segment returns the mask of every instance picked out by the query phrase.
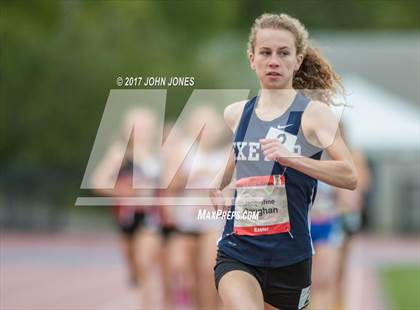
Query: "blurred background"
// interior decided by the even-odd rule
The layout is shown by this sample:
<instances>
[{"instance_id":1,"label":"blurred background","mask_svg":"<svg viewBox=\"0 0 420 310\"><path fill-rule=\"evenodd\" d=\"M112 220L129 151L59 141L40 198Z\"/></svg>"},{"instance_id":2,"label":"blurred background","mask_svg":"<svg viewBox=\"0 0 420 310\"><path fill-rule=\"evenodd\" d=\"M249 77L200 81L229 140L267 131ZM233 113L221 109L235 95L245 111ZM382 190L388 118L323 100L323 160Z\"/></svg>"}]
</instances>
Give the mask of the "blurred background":
<instances>
[{"instance_id":1,"label":"blurred background","mask_svg":"<svg viewBox=\"0 0 420 310\"><path fill-rule=\"evenodd\" d=\"M139 308L137 291L127 285L123 254L120 250L120 239L110 207L75 206L76 197L94 195L80 186L110 91L116 88L115 79L119 76L194 76L195 87L168 87L165 121L175 121L193 89L250 89L253 94L259 89L255 75L249 68L245 51L249 30L255 18L265 12L285 12L300 19L310 31L313 41L342 77L351 109L346 109L343 116L346 136L351 147L364 154L370 173L370 186L364 198L360 226L352 238L347 258L343 297L339 306L343 309L419 309L420 273L420 127L419 122L420 94L420 3L416 1L219 1L211 3L194 1L12 1L2 0L0 10L0 39L1 49L0 76L1 123L0 156L2 164L0 175L0 309L135 309ZM184 300L182 308L195 307Z\"/></svg>"}]
</instances>

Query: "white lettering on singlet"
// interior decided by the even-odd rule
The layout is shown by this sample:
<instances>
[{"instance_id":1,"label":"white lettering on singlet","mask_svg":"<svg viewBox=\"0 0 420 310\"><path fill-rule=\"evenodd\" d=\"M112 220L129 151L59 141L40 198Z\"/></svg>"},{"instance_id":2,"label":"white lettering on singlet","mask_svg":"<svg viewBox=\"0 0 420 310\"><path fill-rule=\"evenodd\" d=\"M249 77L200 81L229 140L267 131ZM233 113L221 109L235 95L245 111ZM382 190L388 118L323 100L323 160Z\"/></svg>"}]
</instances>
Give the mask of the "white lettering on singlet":
<instances>
[{"instance_id":1,"label":"white lettering on singlet","mask_svg":"<svg viewBox=\"0 0 420 310\"><path fill-rule=\"evenodd\" d=\"M233 146L237 151L236 160L241 161L259 161L260 159L260 154L262 155L261 147L260 143L256 142L233 142ZM291 150L293 153L301 155L301 146L299 145L294 145ZM263 155L263 157L265 161L269 161L270 160L266 159Z\"/></svg>"},{"instance_id":2,"label":"white lettering on singlet","mask_svg":"<svg viewBox=\"0 0 420 310\"><path fill-rule=\"evenodd\" d=\"M235 142L238 152L237 158L235 159L240 160L245 160L247 159L243 153L243 149L247 144L247 142Z\"/></svg>"},{"instance_id":3,"label":"white lettering on singlet","mask_svg":"<svg viewBox=\"0 0 420 310\"><path fill-rule=\"evenodd\" d=\"M258 161L259 159L259 153L256 151L260 149L260 143L254 142L249 142L249 153L248 160L253 161Z\"/></svg>"}]
</instances>

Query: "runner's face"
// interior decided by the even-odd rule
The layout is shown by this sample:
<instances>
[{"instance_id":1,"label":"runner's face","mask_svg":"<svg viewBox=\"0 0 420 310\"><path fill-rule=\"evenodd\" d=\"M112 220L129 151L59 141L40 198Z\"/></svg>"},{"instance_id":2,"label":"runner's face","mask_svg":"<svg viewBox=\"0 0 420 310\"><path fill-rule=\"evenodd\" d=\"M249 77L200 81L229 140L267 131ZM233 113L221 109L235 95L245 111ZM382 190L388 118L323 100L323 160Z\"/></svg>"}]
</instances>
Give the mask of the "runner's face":
<instances>
[{"instance_id":1,"label":"runner's face","mask_svg":"<svg viewBox=\"0 0 420 310\"><path fill-rule=\"evenodd\" d=\"M296 53L295 39L292 33L286 30L280 29L258 29L256 36L254 51L249 56L251 68L256 71L257 76L260 80L261 88L266 89L276 89L291 88L292 86L294 72L298 70L303 59L303 55Z\"/></svg>"}]
</instances>

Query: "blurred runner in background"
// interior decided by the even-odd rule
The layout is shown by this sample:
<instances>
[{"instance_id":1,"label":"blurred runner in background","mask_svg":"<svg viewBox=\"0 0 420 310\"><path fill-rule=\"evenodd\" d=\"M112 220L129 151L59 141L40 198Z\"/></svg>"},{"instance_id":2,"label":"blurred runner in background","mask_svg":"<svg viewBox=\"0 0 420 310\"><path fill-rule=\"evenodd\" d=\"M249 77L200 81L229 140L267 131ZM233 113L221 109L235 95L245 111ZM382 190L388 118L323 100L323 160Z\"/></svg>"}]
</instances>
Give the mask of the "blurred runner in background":
<instances>
[{"instance_id":1,"label":"blurred runner in background","mask_svg":"<svg viewBox=\"0 0 420 310\"><path fill-rule=\"evenodd\" d=\"M318 310L340 309L342 290L342 284L346 260L348 253L349 243L351 236L359 230L361 226L361 214L364 203L364 197L369 188L370 179L369 170L365 159L363 155L360 151L350 150L358 175L358 184L356 190L352 191L333 187L319 181L317 195L311 213L311 234L316 254L313 261L313 276L311 309ZM345 134L344 126L340 122L340 130L344 140Z\"/></svg>"},{"instance_id":2,"label":"blurred runner in background","mask_svg":"<svg viewBox=\"0 0 420 310\"><path fill-rule=\"evenodd\" d=\"M213 206L199 206L200 199L207 198L207 189L210 183L217 173L224 165L223 147L221 139L224 126L222 117L218 115L214 109L209 106L200 106L192 111L188 118L185 130L186 139L194 139L194 135L201 130L200 137L189 153L175 179L173 188L175 188L178 196L185 198L186 205L171 207L171 217L175 228L170 236L168 253L170 258L169 265L171 277L177 284L173 295L174 303L180 306L194 306L198 309L216 309L220 303L213 281L213 267L216 257L216 243L225 222L220 219L198 219L199 210L213 211ZM186 189L187 184L195 189ZM177 156L175 151L171 157Z\"/></svg>"},{"instance_id":3,"label":"blurred runner in background","mask_svg":"<svg viewBox=\"0 0 420 310\"><path fill-rule=\"evenodd\" d=\"M315 252L313 259L312 280L312 295L310 308L315 310L330 310L334 308L336 304L336 298L339 291L337 286L340 258L340 249L342 244L343 236L340 220L339 209L337 203L337 188L331 186L318 180L318 186L317 195L311 210L311 235Z\"/></svg>"},{"instance_id":4,"label":"blurred runner in background","mask_svg":"<svg viewBox=\"0 0 420 310\"><path fill-rule=\"evenodd\" d=\"M155 130L157 119L151 110L144 108L138 108L129 111L125 117L121 135L110 147L95 171L92 181L94 187L118 175L117 181L114 189L97 189L96 194L115 197L115 203L113 209L115 218L122 235L123 247L123 252L126 259L129 272L129 280L131 285L139 284L141 308L149 309L156 306L159 302L159 295L155 290L156 284L160 284L159 278L160 270L159 261L162 243L160 232L160 221L158 208L154 207L124 205L123 197L141 197L141 193L150 197L157 195L157 187L160 177L160 168L158 160L152 147L152 141L157 138L152 134ZM141 187L149 187L152 189L141 192L133 187L133 176L140 177L135 183ZM142 145L134 153L134 144ZM128 138L127 148L125 143ZM122 155L123 159L121 164Z\"/></svg>"},{"instance_id":5,"label":"blurred runner in background","mask_svg":"<svg viewBox=\"0 0 420 310\"><path fill-rule=\"evenodd\" d=\"M367 160L364 154L359 150L352 148L350 150L358 175L358 184L356 189L352 191L341 189L337 190L337 203L339 207L341 216L340 218L343 234L343 243L340 249L340 261L338 273L338 283L337 287L339 288L338 297L338 306L341 307L344 294L345 294L343 285L347 263L352 237L362 229L362 213L363 209L366 205L367 195L371 186L371 176ZM345 127L342 122L340 128L344 139L346 139L345 131Z\"/></svg>"}]
</instances>

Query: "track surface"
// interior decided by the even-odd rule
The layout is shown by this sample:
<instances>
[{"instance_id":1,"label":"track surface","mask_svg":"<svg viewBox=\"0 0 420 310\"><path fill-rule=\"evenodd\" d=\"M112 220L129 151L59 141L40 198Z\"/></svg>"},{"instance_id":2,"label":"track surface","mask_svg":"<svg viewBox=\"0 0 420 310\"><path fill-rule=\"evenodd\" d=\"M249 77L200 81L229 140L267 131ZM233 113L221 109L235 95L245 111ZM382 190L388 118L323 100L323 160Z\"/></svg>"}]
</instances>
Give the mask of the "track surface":
<instances>
[{"instance_id":1,"label":"track surface","mask_svg":"<svg viewBox=\"0 0 420 310\"><path fill-rule=\"evenodd\" d=\"M126 310L137 309L138 299L136 290L128 286L127 275L119 247L119 238L112 234L56 234L52 235L13 233L2 232L0 239L0 310L88 310L93 309L106 310ZM351 245L348 268L345 273L345 292L343 308L355 310L382 309L391 309L390 301L384 295L378 282L377 271L379 267L391 264L419 264L420 260L419 238L359 235L355 238Z\"/></svg>"}]
</instances>

